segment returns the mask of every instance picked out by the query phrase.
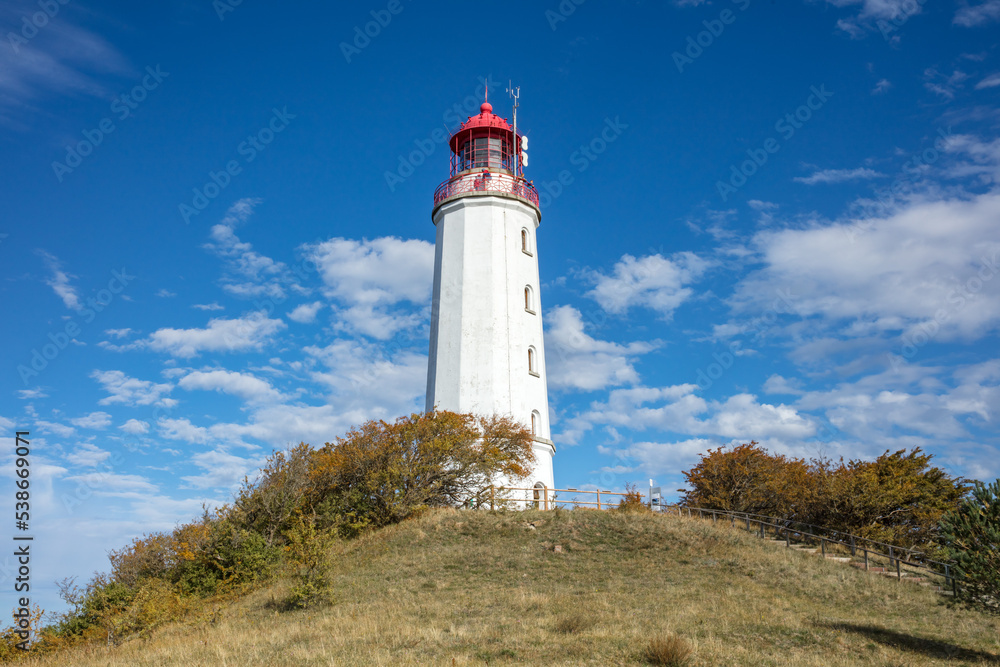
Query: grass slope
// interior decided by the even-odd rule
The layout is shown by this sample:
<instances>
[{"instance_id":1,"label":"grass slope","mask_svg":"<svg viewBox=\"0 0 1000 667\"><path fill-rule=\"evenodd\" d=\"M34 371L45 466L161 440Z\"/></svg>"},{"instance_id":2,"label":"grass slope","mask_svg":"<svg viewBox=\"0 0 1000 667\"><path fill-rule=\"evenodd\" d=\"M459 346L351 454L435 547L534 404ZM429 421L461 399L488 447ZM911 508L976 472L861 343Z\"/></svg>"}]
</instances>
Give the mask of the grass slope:
<instances>
[{"instance_id":1,"label":"grass slope","mask_svg":"<svg viewBox=\"0 0 1000 667\"><path fill-rule=\"evenodd\" d=\"M490 664L573 665L643 664L651 640L676 634L693 648L690 665L923 665L1000 664L1000 620L947 607L935 593L765 542L739 530L694 518L588 511L502 513L439 511L351 542L336 544L335 604L322 609L288 612L276 610L288 590L284 583L253 593L201 625L174 625L112 649L77 649L34 664L122 667L137 665L479 665Z\"/></svg>"}]
</instances>

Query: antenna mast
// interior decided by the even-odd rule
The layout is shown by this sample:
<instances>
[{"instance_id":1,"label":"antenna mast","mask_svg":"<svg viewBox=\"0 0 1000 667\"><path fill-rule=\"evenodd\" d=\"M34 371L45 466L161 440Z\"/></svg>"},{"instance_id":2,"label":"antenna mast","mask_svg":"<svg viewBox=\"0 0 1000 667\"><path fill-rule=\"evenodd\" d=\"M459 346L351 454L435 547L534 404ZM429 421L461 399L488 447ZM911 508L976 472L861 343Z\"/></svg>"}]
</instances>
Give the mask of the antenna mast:
<instances>
[{"instance_id":1,"label":"antenna mast","mask_svg":"<svg viewBox=\"0 0 1000 667\"><path fill-rule=\"evenodd\" d=\"M521 162L520 157L521 150L520 143L517 133L517 112L519 104L519 98L520 86L513 87L511 80L509 80L507 91L514 101L513 108L513 123L515 172L516 176L522 176Z\"/></svg>"}]
</instances>

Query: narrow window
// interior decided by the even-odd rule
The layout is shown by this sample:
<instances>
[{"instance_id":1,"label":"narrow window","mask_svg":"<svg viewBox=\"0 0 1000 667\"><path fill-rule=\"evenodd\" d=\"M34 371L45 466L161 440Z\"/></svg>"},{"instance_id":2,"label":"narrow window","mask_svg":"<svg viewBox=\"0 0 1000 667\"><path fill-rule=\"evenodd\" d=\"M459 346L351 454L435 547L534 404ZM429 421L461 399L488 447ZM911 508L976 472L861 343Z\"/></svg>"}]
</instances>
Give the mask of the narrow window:
<instances>
[{"instance_id":1,"label":"narrow window","mask_svg":"<svg viewBox=\"0 0 1000 667\"><path fill-rule=\"evenodd\" d=\"M538 433L540 414L536 411L531 412L531 433L534 435Z\"/></svg>"},{"instance_id":2,"label":"narrow window","mask_svg":"<svg viewBox=\"0 0 1000 667\"><path fill-rule=\"evenodd\" d=\"M528 363L529 373L537 375L536 362L536 355L534 347L529 347L528 352Z\"/></svg>"},{"instance_id":3,"label":"narrow window","mask_svg":"<svg viewBox=\"0 0 1000 667\"><path fill-rule=\"evenodd\" d=\"M532 291L530 286L525 286L524 292L525 304L525 310L531 313L534 313L533 300L532 295Z\"/></svg>"},{"instance_id":4,"label":"narrow window","mask_svg":"<svg viewBox=\"0 0 1000 667\"><path fill-rule=\"evenodd\" d=\"M522 251L527 254L531 255L531 251L529 245L528 233L527 229L522 229L521 231Z\"/></svg>"}]
</instances>

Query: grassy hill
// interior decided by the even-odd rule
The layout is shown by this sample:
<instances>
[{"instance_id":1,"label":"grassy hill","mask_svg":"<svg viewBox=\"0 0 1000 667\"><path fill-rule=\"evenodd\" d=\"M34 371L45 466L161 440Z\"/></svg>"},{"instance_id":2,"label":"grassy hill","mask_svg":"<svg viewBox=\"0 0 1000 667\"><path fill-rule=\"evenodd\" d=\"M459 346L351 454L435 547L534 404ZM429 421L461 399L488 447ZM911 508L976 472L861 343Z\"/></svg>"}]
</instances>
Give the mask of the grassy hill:
<instances>
[{"instance_id":1,"label":"grassy hill","mask_svg":"<svg viewBox=\"0 0 1000 667\"><path fill-rule=\"evenodd\" d=\"M527 512L437 511L353 541L336 544L335 602L328 607L302 611L281 611L288 584L281 582L249 595L200 623L166 625L147 639L135 639L115 648L78 649L26 664L119 667L138 665L503 665L642 665L652 640L676 636L692 650L689 665L927 665L1000 664L1000 619L950 608L931 590L869 574L758 539L737 529L685 517L589 511Z\"/></svg>"}]
</instances>

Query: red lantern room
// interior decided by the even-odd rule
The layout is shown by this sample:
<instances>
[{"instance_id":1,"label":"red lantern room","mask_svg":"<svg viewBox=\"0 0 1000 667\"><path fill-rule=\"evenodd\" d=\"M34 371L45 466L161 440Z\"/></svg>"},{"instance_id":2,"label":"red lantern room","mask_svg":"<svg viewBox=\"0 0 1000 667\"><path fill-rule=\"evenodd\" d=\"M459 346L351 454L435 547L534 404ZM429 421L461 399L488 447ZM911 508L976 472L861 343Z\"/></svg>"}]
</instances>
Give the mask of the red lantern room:
<instances>
[{"instance_id":1,"label":"red lantern room","mask_svg":"<svg viewBox=\"0 0 1000 667\"><path fill-rule=\"evenodd\" d=\"M515 131L506 120L494 114L492 105L485 100L478 115L470 117L450 138L450 178L437 188L434 198L434 210L446 201L465 196L505 196L522 200L538 209L539 201L537 192L532 184L523 177L522 149L526 147L526 139Z\"/></svg>"}]
</instances>

